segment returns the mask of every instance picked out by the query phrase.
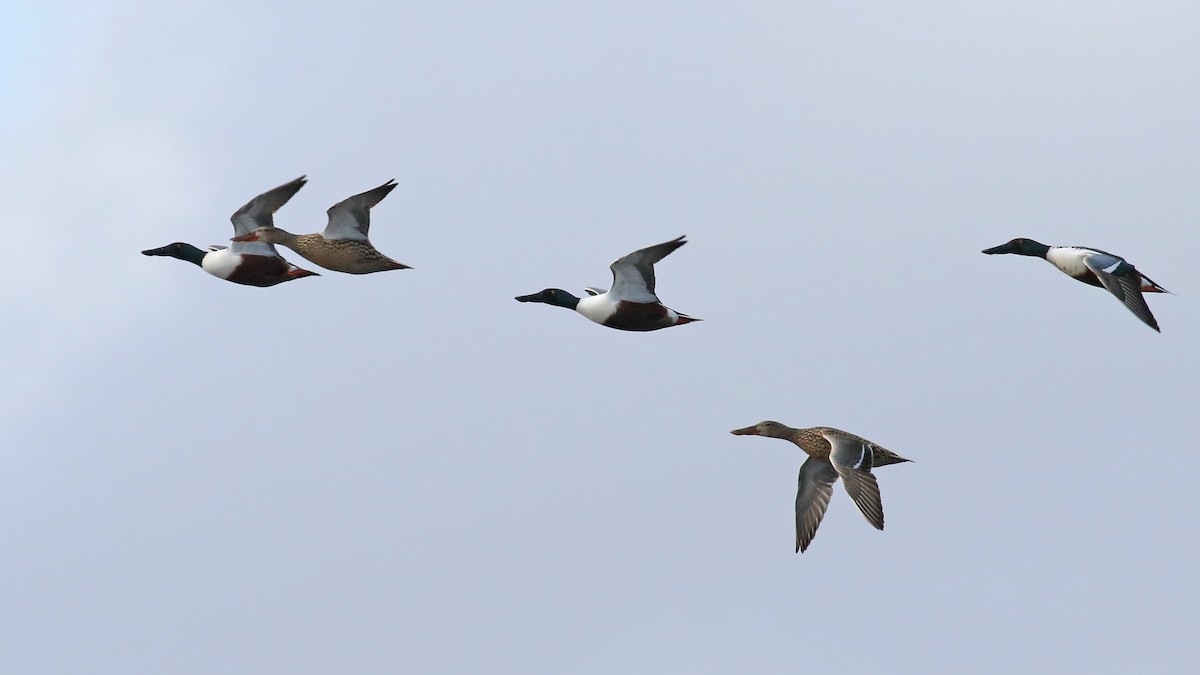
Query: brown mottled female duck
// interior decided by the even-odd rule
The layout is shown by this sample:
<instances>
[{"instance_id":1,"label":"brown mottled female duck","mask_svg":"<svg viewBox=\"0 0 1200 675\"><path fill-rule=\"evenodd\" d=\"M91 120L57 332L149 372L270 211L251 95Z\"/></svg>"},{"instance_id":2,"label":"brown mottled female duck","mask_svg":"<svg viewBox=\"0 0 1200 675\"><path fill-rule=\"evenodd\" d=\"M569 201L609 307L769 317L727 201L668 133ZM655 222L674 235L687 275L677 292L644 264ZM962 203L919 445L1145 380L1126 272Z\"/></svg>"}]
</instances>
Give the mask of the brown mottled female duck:
<instances>
[{"instance_id":1,"label":"brown mottled female duck","mask_svg":"<svg viewBox=\"0 0 1200 675\"><path fill-rule=\"evenodd\" d=\"M843 479L847 491L868 521L880 531L885 526L878 483L871 470L875 467L911 461L854 434L828 427L792 428L774 421L764 421L752 426L732 431L733 435L757 435L790 440L810 456L800 467L798 492L796 502L796 551L803 552L809 546L823 517L832 494L833 485L839 477Z\"/></svg>"},{"instance_id":2,"label":"brown mottled female duck","mask_svg":"<svg viewBox=\"0 0 1200 675\"><path fill-rule=\"evenodd\" d=\"M234 242L257 241L281 244L293 250L311 262L327 269L352 274L366 274L390 270L406 269L410 267L381 254L369 241L370 209L381 201L397 186L393 179L385 184L337 203L327 211L328 223L323 232L304 235L296 235L272 226L261 227L247 234L232 238Z\"/></svg>"}]
</instances>

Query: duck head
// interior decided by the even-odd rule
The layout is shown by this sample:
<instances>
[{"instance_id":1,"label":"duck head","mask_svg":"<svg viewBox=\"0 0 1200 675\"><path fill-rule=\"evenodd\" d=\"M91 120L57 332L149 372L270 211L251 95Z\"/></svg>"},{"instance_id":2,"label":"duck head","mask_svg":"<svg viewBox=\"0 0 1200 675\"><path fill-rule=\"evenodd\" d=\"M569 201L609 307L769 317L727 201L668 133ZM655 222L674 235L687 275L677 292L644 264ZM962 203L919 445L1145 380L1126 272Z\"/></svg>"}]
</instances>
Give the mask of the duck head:
<instances>
[{"instance_id":1,"label":"duck head","mask_svg":"<svg viewBox=\"0 0 1200 675\"><path fill-rule=\"evenodd\" d=\"M179 242L175 242L162 247L142 251L142 254L148 256L161 256L172 257L201 265L206 252L190 244Z\"/></svg>"},{"instance_id":2,"label":"duck head","mask_svg":"<svg viewBox=\"0 0 1200 675\"><path fill-rule=\"evenodd\" d=\"M757 435L778 438L790 438L792 434L795 430L787 426L777 422L768 420L759 423L755 425L731 431L732 435Z\"/></svg>"},{"instance_id":3,"label":"duck head","mask_svg":"<svg viewBox=\"0 0 1200 675\"><path fill-rule=\"evenodd\" d=\"M982 253L990 255L999 254L1014 254L1044 258L1050 247L1031 239L1020 237L1012 240L1004 244L983 250Z\"/></svg>"},{"instance_id":4,"label":"duck head","mask_svg":"<svg viewBox=\"0 0 1200 675\"><path fill-rule=\"evenodd\" d=\"M547 304L575 310L580 300L581 299L561 289L550 288L534 294L521 296L516 296L515 299L520 302L534 302Z\"/></svg>"}]
</instances>

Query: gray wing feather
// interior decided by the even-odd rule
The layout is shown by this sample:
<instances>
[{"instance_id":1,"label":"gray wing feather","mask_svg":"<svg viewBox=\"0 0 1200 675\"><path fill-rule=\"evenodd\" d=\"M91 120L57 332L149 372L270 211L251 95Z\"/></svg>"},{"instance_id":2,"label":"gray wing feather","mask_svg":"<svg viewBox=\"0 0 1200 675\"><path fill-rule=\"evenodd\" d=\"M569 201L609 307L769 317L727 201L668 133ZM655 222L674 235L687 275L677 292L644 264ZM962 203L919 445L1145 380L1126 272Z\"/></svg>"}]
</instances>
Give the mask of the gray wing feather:
<instances>
[{"instance_id":1,"label":"gray wing feather","mask_svg":"<svg viewBox=\"0 0 1200 675\"><path fill-rule=\"evenodd\" d=\"M262 227L274 227L273 214L293 197L306 183L306 177L302 176L294 180L257 196L244 205L231 216L235 231L235 237L248 234ZM242 255L278 256L278 253L273 244L258 241L254 242L233 242L229 248L232 253Z\"/></svg>"},{"instance_id":2,"label":"gray wing feather","mask_svg":"<svg viewBox=\"0 0 1200 675\"><path fill-rule=\"evenodd\" d=\"M1129 262L1110 254L1095 254L1084 257L1083 262L1096 276L1107 290L1115 296L1136 316L1146 324L1157 331L1160 329L1145 300L1141 290L1142 275Z\"/></svg>"},{"instance_id":3,"label":"gray wing feather","mask_svg":"<svg viewBox=\"0 0 1200 675\"><path fill-rule=\"evenodd\" d=\"M636 302L659 302L655 292L655 275L653 265L684 244L685 235L668 242L641 249L622 257L610 265L613 275L613 284L609 291L614 298Z\"/></svg>"},{"instance_id":4,"label":"gray wing feather","mask_svg":"<svg viewBox=\"0 0 1200 675\"><path fill-rule=\"evenodd\" d=\"M852 434L828 430L821 433L831 444L830 460L838 475L842 478L849 495L869 522L878 529L883 530L884 518L879 487L875 476L871 473L873 452L873 444Z\"/></svg>"},{"instance_id":5,"label":"gray wing feather","mask_svg":"<svg viewBox=\"0 0 1200 675\"><path fill-rule=\"evenodd\" d=\"M805 551L813 539L827 509L832 493L833 486L839 475L829 462L809 457L800 467L796 504L796 550L801 552Z\"/></svg>"},{"instance_id":6,"label":"gray wing feather","mask_svg":"<svg viewBox=\"0 0 1200 675\"><path fill-rule=\"evenodd\" d=\"M393 179L377 188L355 195L336 204L327 210L328 222L322 234L325 239L338 240L367 240L370 224L370 209L384 199L397 185Z\"/></svg>"},{"instance_id":7,"label":"gray wing feather","mask_svg":"<svg viewBox=\"0 0 1200 675\"><path fill-rule=\"evenodd\" d=\"M268 191L255 197L235 212L231 217L235 230L235 236L245 235L261 227L274 227L273 214L293 197L306 183L306 177L302 176L297 179Z\"/></svg>"}]
</instances>

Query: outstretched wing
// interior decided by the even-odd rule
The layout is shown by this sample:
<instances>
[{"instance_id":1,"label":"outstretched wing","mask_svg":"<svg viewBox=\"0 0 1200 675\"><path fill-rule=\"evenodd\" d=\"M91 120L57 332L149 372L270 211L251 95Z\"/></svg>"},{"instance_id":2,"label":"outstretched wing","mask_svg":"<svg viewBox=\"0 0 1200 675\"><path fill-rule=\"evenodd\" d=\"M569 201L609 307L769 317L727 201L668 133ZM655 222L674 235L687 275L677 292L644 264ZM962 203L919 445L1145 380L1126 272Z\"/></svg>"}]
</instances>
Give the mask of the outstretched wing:
<instances>
[{"instance_id":1,"label":"outstretched wing","mask_svg":"<svg viewBox=\"0 0 1200 675\"><path fill-rule=\"evenodd\" d=\"M802 465L799 472L798 489L795 511L796 515L796 550L801 552L805 551L813 539L827 509L838 474L830 462L809 457Z\"/></svg>"},{"instance_id":2,"label":"outstretched wing","mask_svg":"<svg viewBox=\"0 0 1200 675\"><path fill-rule=\"evenodd\" d=\"M659 302L655 292L655 275L653 265L684 244L686 235L664 243L638 250L619 259L610 265L613 275L613 283L608 293L614 300L627 300L633 302Z\"/></svg>"},{"instance_id":3,"label":"outstretched wing","mask_svg":"<svg viewBox=\"0 0 1200 675\"><path fill-rule=\"evenodd\" d=\"M1142 294L1142 276L1135 267L1123 259L1114 255L1097 252L1084 257L1083 262L1096 276L1107 290L1115 296L1132 312L1141 320L1156 331L1161 331Z\"/></svg>"},{"instance_id":4,"label":"outstretched wing","mask_svg":"<svg viewBox=\"0 0 1200 675\"><path fill-rule=\"evenodd\" d=\"M302 176L297 179L268 191L255 197L235 212L231 217L235 230L235 236L245 235L261 227L274 227L273 214L293 197L306 182L306 177Z\"/></svg>"},{"instance_id":5,"label":"outstretched wing","mask_svg":"<svg viewBox=\"0 0 1200 675\"><path fill-rule=\"evenodd\" d=\"M273 214L293 197L306 182L306 177L302 176L294 180L257 196L239 209L230 217L235 229L235 237L248 234L262 227L274 227ZM273 245L265 242L235 242L230 246L231 253L274 256L277 252Z\"/></svg>"},{"instance_id":6,"label":"outstretched wing","mask_svg":"<svg viewBox=\"0 0 1200 675\"><path fill-rule=\"evenodd\" d=\"M876 478L871 472L873 464L874 444L852 434L831 429L825 429L820 433L831 445L830 460L838 475L842 478L849 495L869 522L878 529L883 530L884 519L879 488Z\"/></svg>"},{"instance_id":7,"label":"outstretched wing","mask_svg":"<svg viewBox=\"0 0 1200 675\"><path fill-rule=\"evenodd\" d=\"M378 187L343 200L327 210L328 222L322 234L325 239L338 240L368 240L368 233L370 225L370 209L384 199L397 185L394 179Z\"/></svg>"}]
</instances>

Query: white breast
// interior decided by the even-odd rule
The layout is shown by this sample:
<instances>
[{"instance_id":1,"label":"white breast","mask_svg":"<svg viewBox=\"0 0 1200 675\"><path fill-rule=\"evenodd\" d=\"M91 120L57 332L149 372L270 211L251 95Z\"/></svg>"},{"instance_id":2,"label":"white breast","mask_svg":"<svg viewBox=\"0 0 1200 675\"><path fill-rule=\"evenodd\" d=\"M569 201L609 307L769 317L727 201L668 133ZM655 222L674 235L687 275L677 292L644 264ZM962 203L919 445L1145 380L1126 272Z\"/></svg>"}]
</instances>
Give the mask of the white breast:
<instances>
[{"instance_id":1,"label":"white breast","mask_svg":"<svg viewBox=\"0 0 1200 675\"><path fill-rule=\"evenodd\" d=\"M581 298L576 308L577 312L597 323L603 324L616 312L619 302L610 297L608 293Z\"/></svg>"},{"instance_id":2,"label":"white breast","mask_svg":"<svg viewBox=\"0 0 1200 675\"><path fill-rule=\"evenodd\" d=\"M1047 253L1046 259L1063 272L1073 277L1086 276L1090 273L1083 260L1096 252L1084 248L1070 247L1051 247Z\"/></svg>"},{"instance_id":3,"label":"white breast","mask_svg":"<svg viewBox=\"0 0 1200 675\"><path fill-rule=\"evenodd\" d=\"M228 279L234 272L236 268L241 261L241 256L232 252L228 249L223 249L208 252L203 259L201 266L207 272L222 279Z\"/></svg>"}]
</instances>

